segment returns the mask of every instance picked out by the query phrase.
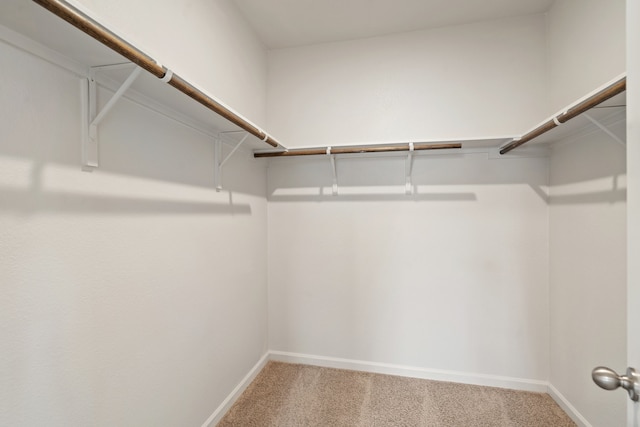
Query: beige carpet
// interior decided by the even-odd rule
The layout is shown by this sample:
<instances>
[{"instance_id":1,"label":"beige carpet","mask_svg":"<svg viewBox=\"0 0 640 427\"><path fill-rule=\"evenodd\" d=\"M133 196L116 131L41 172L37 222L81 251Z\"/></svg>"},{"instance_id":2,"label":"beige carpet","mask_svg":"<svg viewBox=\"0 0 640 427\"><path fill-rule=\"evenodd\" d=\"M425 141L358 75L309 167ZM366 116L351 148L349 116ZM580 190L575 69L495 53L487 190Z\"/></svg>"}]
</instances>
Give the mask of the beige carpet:
<instances>
[{"instance_id":1,"label":"beige carpet","mask_svg":"<svg viewBox=\"0 0 640 427\"><path fill-rule=\"evenodd\" d=\"M237 426L267 426L290 427L317 426L405 427L422 426L520 426L559 427L576 426L547 394L526 392L442 382L275 362L269 362L220 422L218 427Z\"/></svg>"}]
</instances>

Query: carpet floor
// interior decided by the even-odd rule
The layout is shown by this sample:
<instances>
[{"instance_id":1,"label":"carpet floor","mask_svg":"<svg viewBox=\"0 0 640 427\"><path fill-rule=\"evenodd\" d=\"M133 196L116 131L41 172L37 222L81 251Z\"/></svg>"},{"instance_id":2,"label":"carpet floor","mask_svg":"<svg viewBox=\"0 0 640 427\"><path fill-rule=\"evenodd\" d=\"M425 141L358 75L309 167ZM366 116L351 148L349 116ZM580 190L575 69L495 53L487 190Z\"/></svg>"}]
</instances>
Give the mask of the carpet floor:
<instances>
[{"instance_id":1,"label":"carpet floor","mask_svg":"<svg viewBox=\"0 0 640 427\"><path fill-rule=\"evenodd\" d=\"M424 380L386 375L276 362L269 362L219 423L217 427L242 426L267 426L290 427L322 426L367 427L415 427L464 426L555 427L576 426L573 422L547 394Z\"/></svg>"}]
</instances>

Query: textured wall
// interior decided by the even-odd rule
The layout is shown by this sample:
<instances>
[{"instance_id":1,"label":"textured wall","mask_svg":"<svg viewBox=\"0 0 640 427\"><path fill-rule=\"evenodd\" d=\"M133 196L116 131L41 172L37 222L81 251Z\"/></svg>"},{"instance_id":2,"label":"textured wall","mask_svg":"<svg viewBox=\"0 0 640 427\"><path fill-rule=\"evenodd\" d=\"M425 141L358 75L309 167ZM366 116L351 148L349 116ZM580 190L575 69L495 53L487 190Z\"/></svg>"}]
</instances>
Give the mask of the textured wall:
<instances>
[{"instance_id":1,"label":"textured wall","mask_svg":"<svg viewBox=\"0 0 640 427\"><path fill-rule=\"evenodd\" d=\"M521 133L547 115L545 91L545 23L543 14L520 18L399 34L390 36L269 51L268 128L290 146L331 145L416 140L494 137Z\"/></svg>"},{"instance_id":2,"label":"textured wall","mask_svg":"<svg viewBox=\"0 0 640 427\"><path fill-rule=\"evenodd\" d=\"M539 380L547 380L548 348L548 233L546 189L548 171L546 158L488 160L486 155L416 157L413 175L418 194L404 196L404 158L396 157L338 160L339 196L331 196L331 173L328 159L280 159L269 167L269 269L270 347L274 350L462 372L469 375L483 374Z\"/></svg>"},{"instance_id":3,"label":"textured wall","mask_svg":"<svg viewBox=\"0 0 640 427\"><path fill-rule=\"evenodd\" d=\"M43 61L0 43L0 118L0 282L3 286L0 301L0 403L0 425L99 426L197 426L204 422L267 350L265 167L241 150L226 167L225 183L230 192L216 193L213 187L213 148L211 141L174 122L122 100L100 126L101 168L92 173L80 172L80 80Z\"/></svg>"},{"instance_id":4,"label":"textured wall","mask_svg":"<svg viewBox=\"0 0 640 427\"><path fill-rule=\"evenodd\" d=\"M265 48L243 18L232 0L182 0L167 2L148 0L129 1L125 0L75 0L74 2L105 25L116 30L120 35L158 60L192 83L204 89L258 125L266 126L266 90L267 56Z\"/></svg>"},{"instance_id":5,"label":"textured wall","mask_svg":"<svg viewBox=\"0 0 640 427\"><path fill-rule=\"evenodd\" d=\"M557 0L548 13L548 28L549 100L551 113L557 111L618 76L625 71L625 0Z\"/></svg>"},{"instance_id":6,"label":"textured wall","mask_svg":"<svg viewBox=\"0 0 640 427\"><path fill-rule=\"evenodd\" d=\"M637 18L640 14L640 0L627 0L627 63L629 83L627 95L627 138L629 142L627 146L627 170L628 188L627 197L628 209L627 221L628 229L627 233L628 260L635 260L640 259L640 143L640 78L640 28L637 24ZM627 364L637 369L640 365L640 312L636 309L637 303L640 299L640 262L630 261L628 265L627 322ZM637 416L638 404L628 400L627 405L628 410L627 425L637 427L639 422Z\"/></svg>"},{"instance_id":7,"label":"textured wall","mask_svg":"<svg viewBox=\"0 0 640 427\"><path fill-rule=\"evenodd\" d=\"M627 231L625 150L603 133L597 131L584 137L560 142L551 153L550 243L550 320L551 324L550 359L550 383L594 426L624 425L624 397L598 389L591 381L589 373L595 366L604 365L624 371L626 352L626 313L622 301L626 301L626 235ZM548 13L549 102L551 110L558 110L625 72L625 0L594 1L558 0ZM624 122L613 128L619 135L624 134ZM610 306L606 301L619 301Z\"/></svg>"},{"instance_id":8,"label":"textured wall","mask_svg":"<svg viewBox=\"0 0 640 427\"><path fill-rule=\"evenodd\" d=\"M601 132L595 132L572 143L558 145L552 152L550 167L550 355L550 383L595 427L624 424L624 396L603 391L592 383L589 372L597 366L604 365L623 371L626 360L626 311L623 303L626 299L626 200L625 149Z\"/></svg>"}]
</instances>

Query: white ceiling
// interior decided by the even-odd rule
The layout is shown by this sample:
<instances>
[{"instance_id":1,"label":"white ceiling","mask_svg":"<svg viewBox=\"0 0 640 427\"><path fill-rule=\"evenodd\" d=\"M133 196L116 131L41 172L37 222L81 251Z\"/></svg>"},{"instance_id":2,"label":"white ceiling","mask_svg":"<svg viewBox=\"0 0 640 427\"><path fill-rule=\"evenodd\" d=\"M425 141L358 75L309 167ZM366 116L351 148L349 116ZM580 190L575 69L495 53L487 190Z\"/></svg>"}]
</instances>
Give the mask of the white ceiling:
<instances>
[{"instance_id":1,"label":"white ceiling","mask_svg":"<svg viewBox=\"0 0 640 427\"><path fill-rule=\"evenodd\" d=\"M544 12L548 10L554 0L235 0L241 11L268 48L279 48L353 39L469 23L493 19Z\"/></svg>"}]
</instances>

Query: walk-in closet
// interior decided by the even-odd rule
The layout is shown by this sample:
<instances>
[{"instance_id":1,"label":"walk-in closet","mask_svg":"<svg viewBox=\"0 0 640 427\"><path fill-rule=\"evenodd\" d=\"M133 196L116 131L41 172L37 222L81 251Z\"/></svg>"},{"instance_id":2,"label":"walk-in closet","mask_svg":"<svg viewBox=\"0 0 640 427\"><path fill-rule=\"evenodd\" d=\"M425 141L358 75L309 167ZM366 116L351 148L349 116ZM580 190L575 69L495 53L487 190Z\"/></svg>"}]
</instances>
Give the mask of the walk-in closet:
<instances>
[{"instance_id":1,"label":"walk-in closet","mask_svg":"<svg viewBox=\"0 0 640 427\"><path fill-rule=\"evenodd\" d=\"M640 115L640 0L452 0L176 0L1 0L0 11L0 426L163 426L540 425L595 427L638 426L640 331Z\"/></svg>"}]
</instances>

